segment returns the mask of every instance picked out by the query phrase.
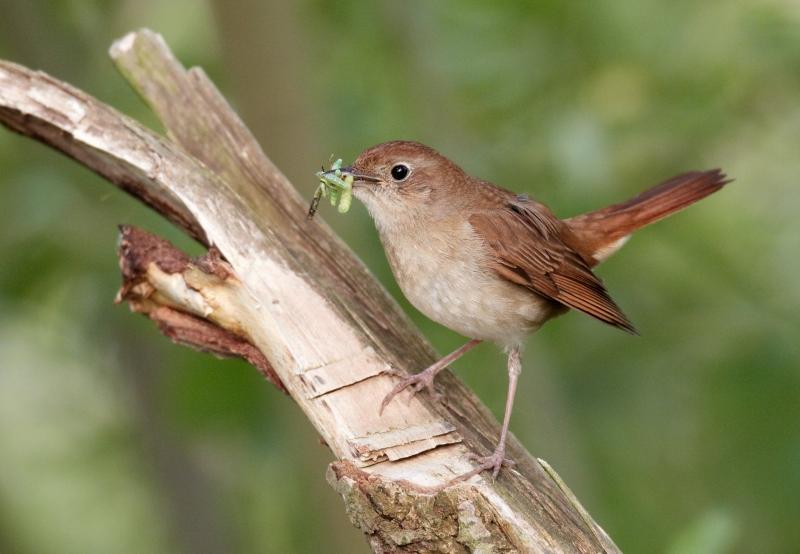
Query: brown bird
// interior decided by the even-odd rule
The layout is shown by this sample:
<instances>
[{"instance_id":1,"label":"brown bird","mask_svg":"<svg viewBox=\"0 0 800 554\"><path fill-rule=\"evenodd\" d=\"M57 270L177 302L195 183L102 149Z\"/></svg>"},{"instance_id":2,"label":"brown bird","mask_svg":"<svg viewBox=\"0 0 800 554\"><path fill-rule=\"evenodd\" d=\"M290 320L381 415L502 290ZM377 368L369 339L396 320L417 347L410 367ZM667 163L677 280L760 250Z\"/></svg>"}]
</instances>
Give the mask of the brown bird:
<instances>
[{"instance_id":1,"label":"brown bird","mask_svg":"<svg viewBox=\"0 0 800 554\"><path fill-rule=\"evenodd\" d=\"M381 410L401 391L411 386L414 394L426 386L434 395L433 380L436 374L483 340L495 342L507 351L509 382L502 431L493 455L479 459L476 469L456 479L460 481L489 468L496 477L502 465L512 463L505 459L505 446L518 378L521 371L520 350L524 338L550 319L573 308L635 335L635 328L608 293L602 281L591 269L617 251L635 230L663 218L715 192L728 182L721 170L695 171L681 174L625 202L563 220L555 216L544 204L468 175L460 167L430 147L415 142L395 141L377 145L361 153L351 167L341 170L354 178L353 195L364 203L373 218L397 282L410 302L429 318L471 339L464 345L421 372L403 379L383 400Z\"/></svg>"}]
</instances>

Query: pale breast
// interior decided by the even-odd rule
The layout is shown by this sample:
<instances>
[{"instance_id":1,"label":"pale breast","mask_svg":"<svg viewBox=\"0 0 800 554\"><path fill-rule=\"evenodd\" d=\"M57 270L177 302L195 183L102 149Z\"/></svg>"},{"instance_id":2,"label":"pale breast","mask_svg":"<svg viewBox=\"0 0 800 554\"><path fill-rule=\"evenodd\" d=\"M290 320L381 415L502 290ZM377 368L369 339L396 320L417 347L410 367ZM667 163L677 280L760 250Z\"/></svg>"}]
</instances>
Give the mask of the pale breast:
<instances>
[{"instance_id":1,"label":"pale breast","mask_svg":"<svg viewBox=\"0 0 800 554\"><path fill-rule=\"evenodd\" d=\"M523 288L502 279L486 266L488 254L482 241L467 222L445 225L432 230L418 229L388 234L385 230L381 236L392 269L399 285L410 302L429 318L467 337L493 341L505 345L518 344L528 332L536 329L554 313L550 302Z\"/></svg>"}]
</instances>

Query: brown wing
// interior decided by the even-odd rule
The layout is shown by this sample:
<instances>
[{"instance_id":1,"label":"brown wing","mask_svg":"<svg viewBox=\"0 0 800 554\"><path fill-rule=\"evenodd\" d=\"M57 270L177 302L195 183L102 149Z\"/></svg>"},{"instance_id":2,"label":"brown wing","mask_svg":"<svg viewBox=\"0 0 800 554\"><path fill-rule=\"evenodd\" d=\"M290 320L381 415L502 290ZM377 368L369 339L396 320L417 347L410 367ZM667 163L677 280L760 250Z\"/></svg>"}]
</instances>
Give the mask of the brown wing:
<instances>
[{"instance_id":1,"label":"brown wing","mask_svg":"<svg viewBox=\"0 0 800 554\"><path fill-rule=\"evenodd\" d=\"M564 237L570 230L543 205L530 201L511 201L501 208L478 212L469 217L469 221L476 233L486 241L493 254L492 267L500 276L568 307L579 310L604 322L636 335L634 327L609 295L600 279L594 275L584 259L565 243Z\"/></svg>"}]
</instances>

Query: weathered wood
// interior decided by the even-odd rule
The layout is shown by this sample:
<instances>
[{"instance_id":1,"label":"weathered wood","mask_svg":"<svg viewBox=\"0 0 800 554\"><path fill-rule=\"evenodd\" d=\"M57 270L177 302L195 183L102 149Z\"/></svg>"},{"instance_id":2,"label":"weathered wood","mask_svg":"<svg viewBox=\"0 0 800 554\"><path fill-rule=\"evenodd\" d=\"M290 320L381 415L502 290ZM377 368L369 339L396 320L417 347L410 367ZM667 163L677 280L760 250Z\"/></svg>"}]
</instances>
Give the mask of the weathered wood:
<instances>
[{"instance_id":1,"label":"weathered wood","mask_svg":"<svg viewBox=\"0 0 800 554\"><path fill-rule=\"evenodd\" d=\"M219 255L215 249L196 259L191 259L166 240L131 226L122 225L119 230L118 253L123 282L116 298L116 303L127 302L131 310L149 317L167 337L175 342L222 357L241 357L255 367L272 383L284 393L289 393L263 353L251 343L237 318L242 303L250 301L229 265Z\"/></svg>"},{"instance_id":2,"label":"weathered wood","mask_svg":"<svg viewBox=\"0 0 800 554\"><path fill-rule=\"evenodd\" d=\"M391 389L395 378L383 373L390 367L412 372L433 362L435 354L398 307L350 251L322 222L305 221L306 203L271 162L211 82L199 69L184 70L158 35L143 31L127 35L110 49L113 59L163 122L171 140L164 139L88 95L46 75L0 60L0 121L12 129L42 141L70 155L156 209L201 242L219 249L235 275L236 301L223 295L197 313L179 304L192 301L192 294L170 299L172 306L223 327L234 324L236 336L257 348L340 461L329 469L329 480L342 495L352 520L367 534L375 551L436 551L617 552L615 545L586 513L551 470L546 470L512 438L508 453L518 464L495 481L481 476L431 496L430 489L471 468L467 453L489 454L499 432L496 420L472 393L448 371L439 380L447 404L434 404L424 395L391 404L381 417L378 413L380 399ZM214 295L197 273L187 290ZM186 280L181 268L172 267L175 280ZM146 298L168 298L166 293Z\"/></svg>"}]
</instances>

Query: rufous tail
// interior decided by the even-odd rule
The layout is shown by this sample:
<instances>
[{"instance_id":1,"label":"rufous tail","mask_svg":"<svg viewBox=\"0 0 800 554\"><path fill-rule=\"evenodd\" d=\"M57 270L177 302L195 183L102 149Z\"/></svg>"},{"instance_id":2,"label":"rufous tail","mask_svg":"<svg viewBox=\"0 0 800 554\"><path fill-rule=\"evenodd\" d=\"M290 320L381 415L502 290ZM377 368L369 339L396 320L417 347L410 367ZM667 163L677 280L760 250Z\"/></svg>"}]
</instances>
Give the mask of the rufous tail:
<instances>
[{"instance_id":1,"label":"rufous tail","mask_svg":"<svg viewBox=\"0 0 800 554\"><path fill-rule=\"evenodd\" d=\"M624 202L595 211L579 215L565 220L575 235L583 255L595 265L605 259L622 246L631 233L642 227L662 219L686 207L719 190L730 181L720 169L704 171L693 171L676 176Z\"/></svg>"}]
</instances>

